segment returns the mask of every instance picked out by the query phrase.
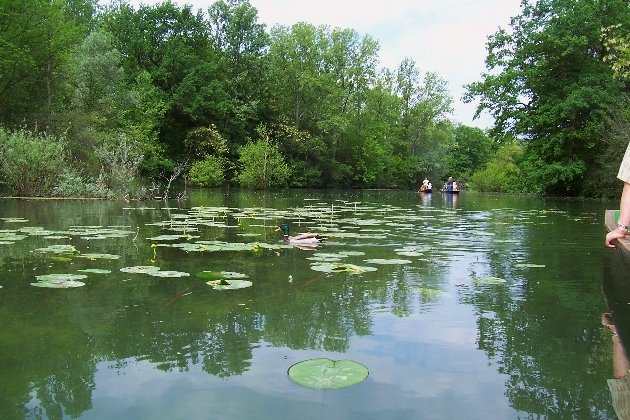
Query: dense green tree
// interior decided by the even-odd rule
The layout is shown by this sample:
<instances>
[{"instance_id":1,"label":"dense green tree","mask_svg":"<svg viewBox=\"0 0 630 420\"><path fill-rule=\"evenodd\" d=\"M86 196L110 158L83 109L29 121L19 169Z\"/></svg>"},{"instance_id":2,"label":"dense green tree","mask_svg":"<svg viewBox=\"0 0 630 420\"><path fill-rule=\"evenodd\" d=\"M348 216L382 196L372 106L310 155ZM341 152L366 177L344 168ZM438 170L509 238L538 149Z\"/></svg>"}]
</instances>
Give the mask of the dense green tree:
<instances>
[{"instance_id":1,"label":"dense green tree","mask_svg":"<svg viewBox=\"0 0 630 420\"><path fill-rule=\"evenodd\" d=\"M257 10L246 0L219 0L212 4L208 10L211 41L222 64L219 81L226 96L223 105L225 109L217 126L221 127L227 137L235 147L244 143L246 137L254 134L254 129L258 125L261 112L266 108L267 88L266 68L264 59L269 43L269 36L265 31L265 25L257 22Z\"/></svg>"},{"instance_id":2,"label":"dense green tree","mask_svg":"<svg viewBox=\"0 0 630 420\"><path fill-rule=\"evenodd\" d=\"M627 2L622 0L548 0L522 1L522 13L511 21L511 31L501 29L489 38L486 64L488 71L481 81L468 86L467 100L480 99L478 111L487 110L495 117L494 133L510 132L526 143L523 165L523 176L528 178L530 191L535 192L573 195L581 193L583 181L587 171L596 165L595 158L602 147L601 137L604 130L607 112L619 102L624 86L620 81L614 79L612 70L603 60L605 50L601 38L601 28L620 23L627 26L630 22Z\"/></svg>"},{"instance_id":3,"label":"dense green tree","mask_svg":"<svg viewBox=\"0 0 630 420\"><path fill-rule=\"evenodd\" d=\"M257 141L252 141L243 146L239 150L239 163L240 167L236 179L241 186L258 189L262 189L287 186L291 173L290 169L281 153L279 151L278 145L271 139L267 128L263 126L258 126L257 131L259 137Z\"/></svg>"},{"instance_id":4,"label":"dense green tree","mask_svg":"<svg viewBox=\"0 0 630 420\"><path fill-rule=\"evenodd\" d=\"M478 191L503 192L513 193L524 190L527 186L521 185L528 180L520 175L519 162L522 157L523 152L522 148L515 141L502 144L494 155L484 168L475 172L470 179L470 187Z\"/></svg>"},{"instance_id":5,"label":"dense green tree","mask_svg":"<svg viewBox=\"0 0 630 420\"><path fill-rule=\"evenodd\" d=\"M480 128L458 124L454 130L454 144L448 155L448 164L451 176L457 179L461 182L467 182L474 172L483 168L490 158L494 151L492 139Z\"/></svg>"},{"instance_id":6,"label":"dense green tree","mask_svg":"<svg viewBox=\"0 0 630 420\"><path fill-rule=\"evenodd\" d=\"M137 11L128 4L123 3L109 10L104 20L105 26L114 38L114 46L123 56L122 62L128 82L132 84L143 74L149 75L151 83L162 91L167 111L160 127L160 139L167 148L169 154L175 157L183 152L183 141L188 130L194 128L196 124L205 125L214 122L205 115L208 110L216 111L226 107L215 104L224 98L216 84L218 68L213 61L217 56L211 47L205 20L202 12L193 13L191 6L178 7L168 1L152 6L141 5ZM214 98L211 104L206 103L209 98ZM221 117L214 114L215 121Z\"/></svg>"},{"instance_id":7,"label":"dense green tree","mask_svg":"<svg viewBox=\"0 0 630 420\"><path fill-rule=\"evenodd\" d=\"M26 121L30 124L47 127L49 123L53 102L62 100L62 95L56 94L61 81L59 73L64 66L72 47L80 41L79 32L75 24L63 14L64 1L35 1L15 0L0 3L0 87L0 124L14 127Z\"/></svg>"}]
</instances>

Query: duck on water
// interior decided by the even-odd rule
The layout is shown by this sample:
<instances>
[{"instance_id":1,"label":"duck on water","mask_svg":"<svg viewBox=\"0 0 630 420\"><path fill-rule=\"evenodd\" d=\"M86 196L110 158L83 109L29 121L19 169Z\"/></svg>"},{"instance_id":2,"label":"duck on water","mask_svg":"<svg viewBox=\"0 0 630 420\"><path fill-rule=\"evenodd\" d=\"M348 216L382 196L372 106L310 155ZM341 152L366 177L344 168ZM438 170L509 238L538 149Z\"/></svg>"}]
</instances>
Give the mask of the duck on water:
<instances>
[{"instance_id":1,"label":"duck on water","mask_svg":"<svg viewBox=\"0 0 630 420\"><path fill-rule=\"evenodd\" d=\"M298 245L315 245L323 241L325 238L318 234L312 233L308 233L302 234L295 236L290 236L289 231L289 226L286 224L281 224L275 231L283 231L283 241L286 243Z\"/></svg>"}]
</instances>

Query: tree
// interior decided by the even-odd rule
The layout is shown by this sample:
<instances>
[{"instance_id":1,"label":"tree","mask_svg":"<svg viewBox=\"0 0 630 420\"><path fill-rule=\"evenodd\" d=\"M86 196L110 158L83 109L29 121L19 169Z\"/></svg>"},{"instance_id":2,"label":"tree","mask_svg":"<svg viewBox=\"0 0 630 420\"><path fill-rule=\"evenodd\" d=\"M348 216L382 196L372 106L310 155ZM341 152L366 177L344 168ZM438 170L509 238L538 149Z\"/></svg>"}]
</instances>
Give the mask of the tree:
<instances>
[{"instance_id":1,"label":"tree","mask_svg":"<svg viewBox=\"0 0 630 420\"><path fill-rule=\"evenodd\" d=\"M586 173L595 166L596 152L602 148L601 135L606 126L606 115L615 104L619 103L624 85L612 77L612 70L603 60L605 49L601 40L601 29L620 22L627 26L630 21L627 2L622 0L540 0L522 2L522 13L511 21L512 32L501 29L489 38L486 62L488 73L483 74L482 81L469 85L465 100L481 99L477 111L488 110L495 118L493 134L511 133L525 143L523 175L530 180L535 192L576 195L582 192L582 183Z\"/></svg>"},{"instance_id":2,"label":"tree","mask_svg":"<svg viewBox=\"0 0 630 420\"><path fill-rule=\"evenodd\" d=\"M216 125L222 128L226 136L236 147L244 142L247 136L253 134L254 128L260 123L260 113L265 107L264 100L267 96L267 87L264 57L269 44L269 37L265 30L265 25L257 22L257 10L246 0L218 0L208 8L209 20L210 38L221 62L220 83L227 96L224 103L225 107L221 122Z\"/></svg>"},{"instance_id":3,"label":"tree","mask_svg":"<svg viewBox=\"0 0 630 420\"><path fill-rule=\"evenodd\" d=\"M11 127L21 124L26 120L35 125L45 126L49 124L53 101L60 101L63 97L54 94L60 80L58 73L64 66L71 48L80 41L78 28L63 13L64 2L60 0L50 1L39 0L35 1L18 0L9 2L4 1L0 9L0 71L0 97L0 124Z\"/></svg>"},{"instance_id":4,"label":"tree","mask_svg":"<svg viewBox=\"0 0 630 420\"><path fill-rule=\"evenodd\" d=\"M490 158L493 151L493 142L480 128L467 126L460 124L455 127L454 132L454 144L448 155L448 164L451 176L465 183L471 177L474 172L483 168Z\"/></svg>"},{"instance_id":5,"label":"tree","mask_svg":"<svg viewBox=\"0 0 630 420\"><path fill-rule=\"evenodd\" d=\"M284 159L277 146L269 136L267 128L263 126L259 126L257 130L260 139L250 142L239 149L240 156L239 160L240 170L236 177L236 179L241 186L257 189L261 189L286 186L291 173L289 168Z\"/></svg>"}]
</instances>

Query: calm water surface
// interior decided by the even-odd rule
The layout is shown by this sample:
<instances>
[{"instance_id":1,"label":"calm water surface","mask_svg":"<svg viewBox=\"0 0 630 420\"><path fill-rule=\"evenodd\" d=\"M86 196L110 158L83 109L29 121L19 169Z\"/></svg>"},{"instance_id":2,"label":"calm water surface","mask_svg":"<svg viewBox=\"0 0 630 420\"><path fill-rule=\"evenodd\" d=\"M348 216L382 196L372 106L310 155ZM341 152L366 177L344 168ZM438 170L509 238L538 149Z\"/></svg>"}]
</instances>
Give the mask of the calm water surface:
<instances>
[{"instance_id":1,"label":"calm water surface","mask_svg":"<svg viewBox=\"0 0 630 420\"><path fill-rule=\"evenodd\" d=\"M186 202L0 201L0 419L7 419L489 419L616 419L607 380L613 377L611 337L600 321L603 311L614 310L621 325L629 300L624 283L628 270L618 251L604 249L604 210L618 204L468 193L451 196L382 191L340 192L317 191L255 192L194 190ZM302 360L321 357L354 360L368 367L371 375L358 385L336 390L315 390L296 384L286 374L290 366ZM322 247L313 251L283 246L274 228L287 221L293 234L310 231L328 236ZM246 274L254 285L247 289L217 291L196 275L202 271L226 271ZM33 287L37 276L53 273L86 274L83 287L60 289ZM378 268L360 274L315 272L311 266L331 262L332 254L343 264ZM158 277L119 270L131 266L149 266L189 274L184 277ZM216 243L243 243L240 250L215 250ZM55 245L73 245L74 256L63 255ZM109 270L102 273L78 271L87 269Z\"/></svg>"}]
</instances>

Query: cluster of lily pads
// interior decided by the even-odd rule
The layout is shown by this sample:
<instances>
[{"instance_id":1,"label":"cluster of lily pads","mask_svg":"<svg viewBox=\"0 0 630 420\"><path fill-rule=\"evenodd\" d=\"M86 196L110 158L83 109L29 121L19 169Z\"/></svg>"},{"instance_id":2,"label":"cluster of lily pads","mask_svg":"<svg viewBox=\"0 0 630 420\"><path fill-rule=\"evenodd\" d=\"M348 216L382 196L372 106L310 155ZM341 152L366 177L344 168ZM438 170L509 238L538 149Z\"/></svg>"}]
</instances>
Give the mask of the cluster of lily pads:
<instances>
[{"instance_id":1,"label":"cluster of lily pads","mask_svg":"<svg viewBox=\"0 0 630 420\"><path fill-rule=\"evenodd\" d=\"M317 272L359 274L378 270L377 265L404 265L419 261L431 261L439 263L439 259L447 259L459 252L482 252L494 243L507 247L516 247L520 239L513 237L497 237L496 232L487 232L482 226L488 218L504 218L510 221L510 233L514 232L514 221L527 224L530 218L547 216L536 211L514 212L509 209L492 212L469 212L464 216L453 209L445 210L428 207L418 209L339 200L329 203L306 199L304 205L283 210L263 207L236 208L195 206L188 210L170 209L165 220L146 225L159 227L164 232L143 238L152 242L155 256L155 247L169 247L188 252L208 252L277 250L294 246L282 242L279 237L270 232L281 222L290 220L296 230L320 232L326 236L331 247L373 241L397 243L408 240L410 232L418 235L418 243L392 247L392 258L367 258L359 265L345 262L347 257L365 255L360 251L314 252L307 258L314 260L310 267ZM30 237L36 237L57 241L69 241L77 237L90 242L112 238L132 238L135 244L140 229L129 226L74 226L62 231L49 230L42 227L17 226L13 229L0 229L0 245L9 245ZM82 253L74 246L67 243L55 243L35 249L37 253L51 254L50 259L57 261L69 261L75 258L95 260L117 260L121 256L104 253ZM185 277L189 273L136 266L122 268L121 272L140 273L158 277ZM227 274L225 278L208 280L211 286L222 290L250 286L251 282ZM253 242L229 242L208 238L207 235L219 234L226 229L237 229L236 235L242 238L251 238ZM503 280L489 277L473 277L474 284L496 284ZM29 220L17 217L0 218L5 224L24 225ZM528 263L517 258L514 268L537 268L545 265ZM64 280L58 279L47 283L68 286L79 280L70 277ZM82 270L78 275L106 273L111 271L94 268ZM451 233L457 233L457 241L444 239L443 234L446 225ZM157 210L139 207L131 210ZM273 240L265 241L268 232ZM441 252L450 248L450 253Z\"/></svg>"}]
</instances>

